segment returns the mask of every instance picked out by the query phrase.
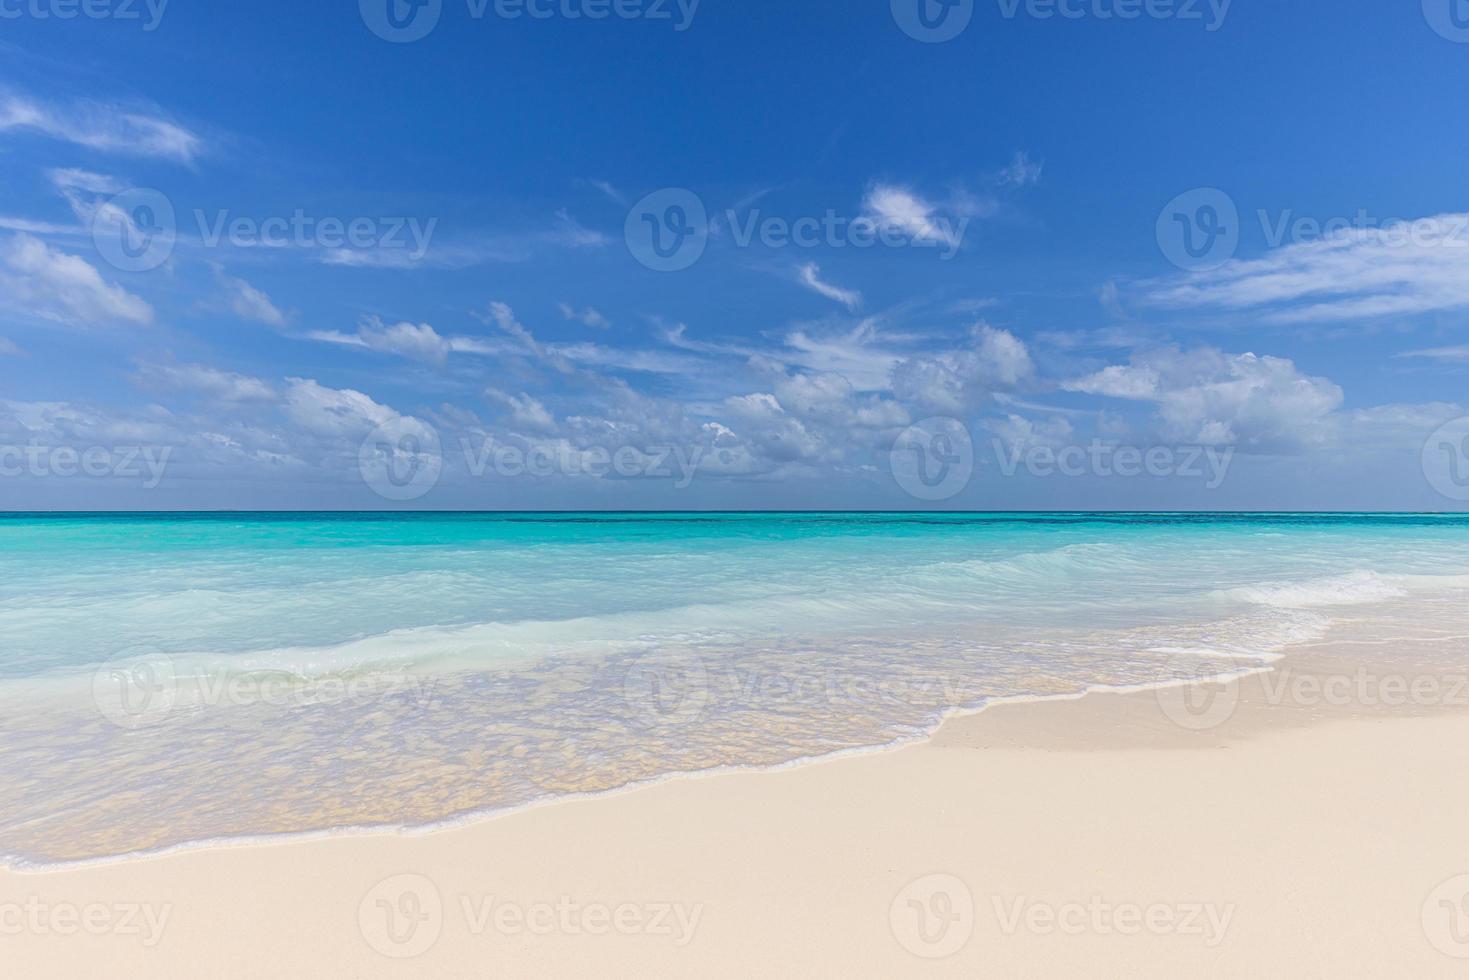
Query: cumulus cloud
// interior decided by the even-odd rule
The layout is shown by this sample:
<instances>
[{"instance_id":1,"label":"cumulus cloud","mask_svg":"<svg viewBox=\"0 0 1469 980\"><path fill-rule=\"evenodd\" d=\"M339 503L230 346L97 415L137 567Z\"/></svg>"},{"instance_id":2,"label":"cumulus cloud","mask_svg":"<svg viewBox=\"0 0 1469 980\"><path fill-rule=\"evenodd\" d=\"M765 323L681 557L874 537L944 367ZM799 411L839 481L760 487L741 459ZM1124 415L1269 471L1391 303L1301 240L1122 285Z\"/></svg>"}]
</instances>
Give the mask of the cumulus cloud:
<instances>
[{"instance_id":1,"label":"cumulus cloud","mask_svg":"<svg viewBox=\"0 0 1469 980\"><path fill-rule=\"evenodd\" d=\"M1128 364L1110 366L1086 376L1061 383L1063 390L1155 404L1161 433L1169 440L1208 445L1231 445L1264 451L1294 449L1322 443L1329 434L1328 418L1343 404L1343 391L1330 380L1303 375L1289 359L1251 354L1229 354L1210 347L1187 351L1167 348L1134 353Z\"/></svg>"},{"instance_id":2,"label":"cumulus cloud","mask_svg":"<svg viewBox=\"0 0 1469 980\"><path fill-rule=\"evenodd\" d=\"M377 426L399 417L399 413L359 391L326 387L311 379L287 378L283 404L286 417L309 433L329 437L359 438Z\"/></svg>"},{"instance_id":3,"label":"cumulus cloud","mask_svg":"<svg viewBox=\"0 0 1469 980\"><path fill-rule=\"evenodd\" d=\"M485 392L487 397L507 409L511 423L524 430L543 433L552 431L557 427L554 418L541 402L528 394L512 395L494 388L487 388Z\"/></svg>"},{"instance_id":4,"label":"cumulus cloud","mask_svg":"<svg viewBox=\"0 0 1469 980\"><path fill-rule=\"evenodd\" d=\"M5 302L45 319L88 325L122 322L145 324L152 322L153 310L147 302L117 285L106 281L96 269L80 257L62 252L27 234L18 234L0 246L0 287Z\"/></svg>"},{"instance_id":5,"label":"cumulus cloud","mask_svg":"<svg viewBox=\"0 0 1469 980\"><path fill-rule=\"evenodd\" d=\"M1009 332L981 324L973 331L971 347L956 350L910 357L894 367L892 379L893 390L900 399L939 411L960 414L980 403L985 396L994 392L1014 389L1034 375L1034 367L1026 345Z\"/></svg>"},{"instance_id":6,"label":"cumulus cloud","mask_svg":"<svg viewBox=\"0 0 1469 980\"><path fill-rule=\"evenodd\" d=\"M924 199L911 190L897 185L878 183L867 192L863 205L864 216L880 227L894 229L917 241L943 244L957 248L963 230L957 230L953 223L940 214L938 206Z\"/></svg>"}]
</instances>

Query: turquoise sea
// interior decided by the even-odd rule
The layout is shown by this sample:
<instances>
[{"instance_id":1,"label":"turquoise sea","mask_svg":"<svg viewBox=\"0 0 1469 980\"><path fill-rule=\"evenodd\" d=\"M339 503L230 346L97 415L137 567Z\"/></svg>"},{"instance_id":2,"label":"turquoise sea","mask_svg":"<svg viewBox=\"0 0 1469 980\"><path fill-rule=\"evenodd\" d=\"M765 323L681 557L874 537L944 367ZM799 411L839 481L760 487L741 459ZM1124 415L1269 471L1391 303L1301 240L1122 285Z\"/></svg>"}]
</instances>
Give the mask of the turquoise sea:
<instances>
[{"instance_id":1,"label":"turquoise sea","mask_svg":"<svg viewBox=\"0 0 1469 980\"><path fill-rule=\"evenodd\" d=\"M1444 515L791 513L785 514L339 514L0 515L0 857L20 865L102 859L229 839L374 828L425 828L554 799L719 768L775 766L922 737L950 711L976 710L997 699L1073 695L1098 687L1140 687L1255 669L1346 624L1443 622L1443 636L1469 593L1469 517Z\"/></svg>"}]
</instances>

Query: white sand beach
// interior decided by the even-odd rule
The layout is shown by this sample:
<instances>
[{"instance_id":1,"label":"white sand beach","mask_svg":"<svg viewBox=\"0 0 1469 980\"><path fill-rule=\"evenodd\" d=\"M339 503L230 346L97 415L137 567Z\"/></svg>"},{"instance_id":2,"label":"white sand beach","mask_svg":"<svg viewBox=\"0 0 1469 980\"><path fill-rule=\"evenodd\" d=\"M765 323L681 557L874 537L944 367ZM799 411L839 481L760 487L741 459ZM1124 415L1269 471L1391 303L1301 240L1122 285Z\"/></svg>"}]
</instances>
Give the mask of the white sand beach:
<instances>
[{"instance_id":1,"label":"white sand beach","mask_svg":"<svg viewBox=\"0 0 1469 980\"><path fill-rule=\"evenodd\" d=\"M425 836L364 836L219 848L68 870L0 874L0 921L7 975L37 980L107 975L114 978L701 977L1460 977L1469 952L1469 852L1463 829L1469 714L1456 678L1386 675L1325 652L1246 679L1187 717L1153 692L1093 695L1078 701L1012 704L948 722L929 742L786 770L680 779L607 797L568 801ZM1173 719L1227 719L1197 732Z\"/></svg>"}]
</instances>

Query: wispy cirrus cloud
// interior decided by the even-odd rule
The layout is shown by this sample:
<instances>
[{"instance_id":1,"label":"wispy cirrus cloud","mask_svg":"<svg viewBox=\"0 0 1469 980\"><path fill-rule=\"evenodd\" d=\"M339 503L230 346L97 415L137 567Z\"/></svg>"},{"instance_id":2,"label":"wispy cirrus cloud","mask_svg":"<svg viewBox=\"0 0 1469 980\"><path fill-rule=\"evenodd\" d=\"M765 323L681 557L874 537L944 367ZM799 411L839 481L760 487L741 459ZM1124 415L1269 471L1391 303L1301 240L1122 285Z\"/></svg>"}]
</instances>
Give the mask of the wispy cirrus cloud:
<instances>
[{"instance_id":1,"label":"wispy cirrus cloud","mask_svg":"<svg viewBox=\"0 0 1469 980\"><path fill-rule=\"evenodd\" d=\"M1419 358L1450 362L1469 362L1469 345L1455 345L1414 350L1399 353L1394 356L1397 358Z\"/></svg>"},{"instance_id":2,"label":"wispy cirrus cloud","mask_svg":"<svg viewBox=\"0 0 1469 980\"><path fill-rule=\"evenodd\" d=\"M167 159L190 165L204 150L204 142L200 136L183 126L156 115L120 105L89 101L78 101L65 104L44 101L11 92L0 92L0 133L11 131L28 131L95 150L123 155Z\"/></svg>"},{"instance_id":3,"label":"wispy cirrus cloud","mask_svg":"<svg viewBox=\"0 0 1469 980\"><path fill-rule=\"evenodd\" d=\"M814 261L801 266L797 272L798 281L809 289L854 311L862 305L862 296L859 291L842 288L820 278L820 267Z\"/></svg>"},{"instance_id":4,"label":"wispy cirrus cloud","mask_svg":"<svg viewBox=\"0 0 1469 980\"><path fill-rule=\"evenodd\" d=\"M308 331L304 336L309 340L396 355L442 365L451 353L493 355L503 352L503 347L480 338L444 336L427 323L401 322L390 324L375 316L363 317L355 332L324 330Z\"/></svg>"},{"instance_id":5,"label":"wispy cirrus cloud","mask_svg":"<svg viewBox=\"0 0 1469 980\"><path fill-rule=\"evenodd\" d=\"M1214 270L1191 273L1142 283L1144 302L1173 309L1211 307L1235 310L1259 310L1265 323L1292 324L1356 320L1469 308L1469 214L1447 213L1400 224L1338 230L1317 239L1287 244L1253 260L1233 260Z\"/></svg>"},{"instance_id":6,"label":"wispy cirrus cloud","mask_svg":"<svg viewBox=\"0 0 1469 980\"><path fill-rule=\"evenodd\" d=\"M291 318L288 313L275 304L268 294L243 279L226 274L221 268L216 267L216 273L223 288L231 310L243 319L261 323L276 328L284 328Z\"/></svg>"},{"instance_id":7,"label":"wispy cirrus cloud","mask_svg":"<svg viewBox=\"0 0 1469 980\"><path fill-rule=\"evenodd\" d=\"M578 310L566 302L558 303L558 309L564 318L570 321L577 322L589 327L605 330L612 326L611 321L599 311L592 307L588 307Z\"/></svg>"},{"instance_id":8,"label":"wispy cirrus cloud","mask_svg":"<svg viewBox=\"0 0 1469 980\"><path fill-rule=\"evenodd\" d=\"M1040 180L1044 166L1044 161L1033 161L1025 150L1016 151L1008 165L1000 170L996 176L996 182L1003 186L1019 188L1036 183Z\"/></svg>"},{"instance_id":9,"label":"wispy cirrus cloud","mask_svg":"<svg viewBox=\"0 0 1469 980\"><path fill-rule=\"evenodd\" d=\"M222 402L272 401L277 397L277 392L271 385L257 378L196 363L171 363L139 362L136 376L139 381L151 387L198 393Z\"/></svg>"}]
</instances>

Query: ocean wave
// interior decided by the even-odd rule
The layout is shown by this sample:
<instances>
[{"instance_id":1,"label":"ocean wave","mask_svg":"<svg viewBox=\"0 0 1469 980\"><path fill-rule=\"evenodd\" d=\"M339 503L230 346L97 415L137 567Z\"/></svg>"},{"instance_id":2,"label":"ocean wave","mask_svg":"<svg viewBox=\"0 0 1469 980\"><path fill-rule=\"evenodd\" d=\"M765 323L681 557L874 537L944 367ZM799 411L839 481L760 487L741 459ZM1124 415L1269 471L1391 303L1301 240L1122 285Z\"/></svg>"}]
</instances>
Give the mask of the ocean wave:
<instances>
[{"instance_id":1,"label":"ocean wave","mask_svg":"<svg viewBox=\"0 0 1469 980\"><path fill-rule=\"evenodd\" d=\"M1217 595L1254 604L1287 609L1304 609L1372 603L1407 596L1407 591L1390 576L1367 570L1359 570L1344 574L1296 581L1269 582L1223 590Z\"/></svg>"}]
</instances>

